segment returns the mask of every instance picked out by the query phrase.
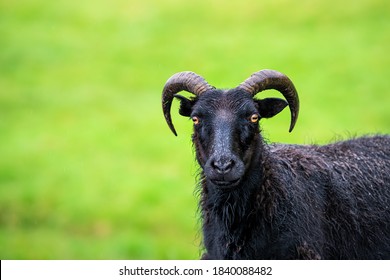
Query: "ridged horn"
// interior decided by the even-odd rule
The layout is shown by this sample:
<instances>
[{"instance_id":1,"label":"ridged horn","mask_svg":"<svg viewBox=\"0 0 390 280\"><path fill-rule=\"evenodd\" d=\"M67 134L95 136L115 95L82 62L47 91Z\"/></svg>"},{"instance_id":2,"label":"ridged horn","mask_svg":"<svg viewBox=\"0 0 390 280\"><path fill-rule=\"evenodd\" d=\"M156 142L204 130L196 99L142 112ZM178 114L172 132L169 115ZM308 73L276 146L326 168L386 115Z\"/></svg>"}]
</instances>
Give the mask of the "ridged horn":
<instances>
[{"instance_id":1,"label":"ridged horn","mask_svg":"<svg viewBox=\"0 0 390 280\"><path fill-rule=\"evenodd\" d=\"M193 72L188 71L184 71L175 74L167 80L163 90L162 97L162 106L165 119L169 127L173 133L177 136L177 134L172 121L170 112L173 99L175 94L181 91L186 91L198 96L206 91L214 88L206 82L204 78Z\"/></svg>"},{"instance_id":2,"label":"ridged horn","mask_svg":"<svg viewBox=\"0 0 390 280\"><path fill-rule=\"evenodd\" d=\"M290 109L291 115L291 119L289 131L290 132L292 131L296 123L299 111L299 100L297 92L291 80L285 75L279 72L274 70L270 70L266 69L254 73L247 79L237 87L248 92L253 96L262 91L269 89L273 89L277 90L282 93L282 94L287 101Z\"/></svg>"}]
</instances>

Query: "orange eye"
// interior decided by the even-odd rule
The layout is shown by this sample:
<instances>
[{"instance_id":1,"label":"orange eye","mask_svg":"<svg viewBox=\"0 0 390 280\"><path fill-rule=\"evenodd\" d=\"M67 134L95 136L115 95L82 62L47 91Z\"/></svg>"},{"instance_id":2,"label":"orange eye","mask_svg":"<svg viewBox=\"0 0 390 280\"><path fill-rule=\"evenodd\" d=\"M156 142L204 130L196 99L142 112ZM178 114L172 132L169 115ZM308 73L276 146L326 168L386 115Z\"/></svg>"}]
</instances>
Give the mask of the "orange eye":
<instances>
[{"instance_id":1,"label":"orange eye","mask_svg":"<svg viewBox=\"0 0 390 280\"><path fill-rule=\"evenodd\" d=\"M195 116L193 117L192 118L192 119L195 125L199 124L199 118Z\"/></svg>"},{"instance_id":2,"label":"orange eye","mask_svg":"<svg viewBox=\"0 0 390 280\"><path fill-rule=\"evenodd\" d=\"M254 114L250 117L250 121L253 123L254 123L258 122L259 118L258 114Z\"/></svg>"}]
</instances>

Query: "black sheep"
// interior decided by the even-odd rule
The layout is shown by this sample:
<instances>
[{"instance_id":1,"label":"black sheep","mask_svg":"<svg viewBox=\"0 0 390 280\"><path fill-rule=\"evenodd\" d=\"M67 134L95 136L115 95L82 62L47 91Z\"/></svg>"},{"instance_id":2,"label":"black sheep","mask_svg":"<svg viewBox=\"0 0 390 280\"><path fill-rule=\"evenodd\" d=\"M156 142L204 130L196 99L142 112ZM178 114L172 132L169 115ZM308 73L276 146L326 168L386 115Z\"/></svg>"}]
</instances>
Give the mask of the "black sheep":
<instances>
[{"instance_id":1,"label":"black sheep","mask_svg":"<svg viewBox=\"0 0 390 280\"><path fill-rule=\"evenodd\" d=\"M303 145L266 144L261 135L258 122L262 118L271 118L289 105L291 113L290 132L294 126L298 115L299 105L298 95L293 84L285 75L273 70L264 70L255 73L236 88L229 90L219 90L209 85L203 78L192 72L181 72L171 77L165 85L162 99L164 115L171 130L176 134L171 120L170 109L173 98L177 98L181 101L180 115L191 117L194 122L193 142L201 169L200 180L200 207L203 224L204 259L390 259L390 136L375 136L352 139L323 146ZM267 89L275 89L281 92L288 102L276 98L254 99L255 94ZM175 94L183 90L193 93L196 97L189 99Z\"/></svg>"}]
</instances>

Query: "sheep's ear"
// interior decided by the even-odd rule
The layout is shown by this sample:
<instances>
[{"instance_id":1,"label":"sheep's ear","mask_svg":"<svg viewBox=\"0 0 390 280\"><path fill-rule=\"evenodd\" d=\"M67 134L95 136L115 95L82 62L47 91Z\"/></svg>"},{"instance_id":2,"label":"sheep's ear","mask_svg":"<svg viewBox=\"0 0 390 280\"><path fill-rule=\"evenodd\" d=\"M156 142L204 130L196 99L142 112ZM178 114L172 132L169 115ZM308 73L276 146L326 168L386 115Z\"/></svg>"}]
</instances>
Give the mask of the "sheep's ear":
<instances>
[{"instance_id":1,"label":"sheep's ear","mask_svg":"<svg viewBox=\"0 0 390 280\"><path fill-rule=\"evenodd\" d=\"M180 115L188 117L191 115L193 104L194 106L195 100L191 100L186 98L186 97L176 94L175 93L174 97L179 99L180 100L180 104L179 113Z\"/></svg>"},{"instance_id":2,"label":"sheep's ear","mask_svg":"<svg viewBox=\"0 0 390 280\"><path fill-rule=\"evenodd\" d=\"M282 111L288 104L285 100L277 98L264 98L266 99L256 100L255 101L257 104L259 112L261 117L266 118L270 118L276 115Z\"/></svg>"}]
</instances>

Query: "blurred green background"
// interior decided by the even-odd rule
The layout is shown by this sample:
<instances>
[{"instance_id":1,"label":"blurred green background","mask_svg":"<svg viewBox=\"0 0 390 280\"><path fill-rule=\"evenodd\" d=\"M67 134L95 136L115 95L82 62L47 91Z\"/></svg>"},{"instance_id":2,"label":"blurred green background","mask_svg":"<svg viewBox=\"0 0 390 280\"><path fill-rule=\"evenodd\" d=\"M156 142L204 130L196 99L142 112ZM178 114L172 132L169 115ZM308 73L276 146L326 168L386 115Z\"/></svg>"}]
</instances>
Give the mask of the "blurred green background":
<instances>
[{"instance_id":1,"label":"blurred green background","mask_svg":"<svg viewBox=\"0 0 390 280\"><path fill-rule=\"evenodd\" d=\"M177 71L191 70L203 75L212 85L224 88L234 87L258 69L269 68L284 72L293 80L300 94L301 110L295 130L288 134L289 114L287 109L273 119L262 121L265 137L270 141L293 143L324 143L340 138L369 133L390 133L390 2L385 0L301 0L252 0L210 0L184 1L174 0L52 1L34 0L4 1L0 2L0 259L197 259L200 254L200 226L194 189L197 170L190 139L192 122L177 115L177 103L172 116L180 137L174 137L166 126L161 110L161 91L166 80ZM275 91L263 95L280 96Z\"/></svg>"}]
</instances>

